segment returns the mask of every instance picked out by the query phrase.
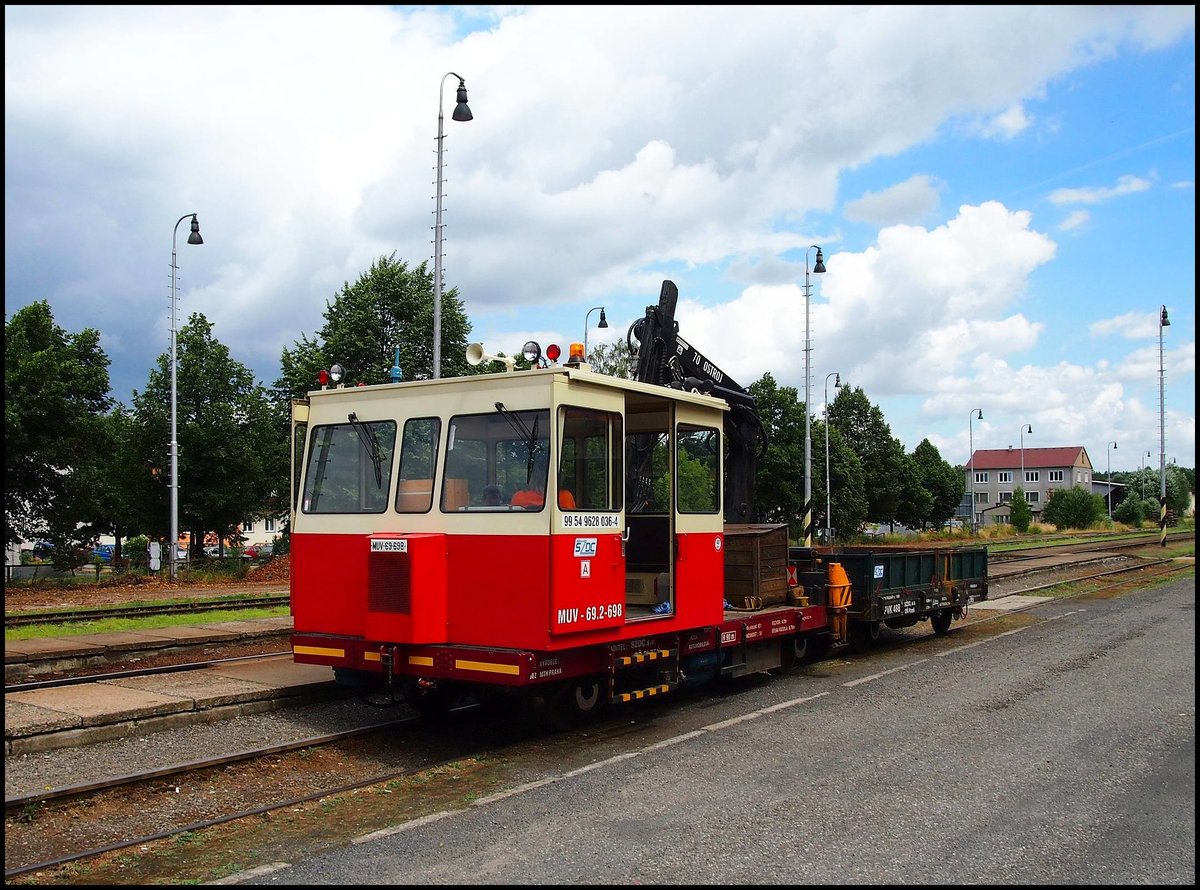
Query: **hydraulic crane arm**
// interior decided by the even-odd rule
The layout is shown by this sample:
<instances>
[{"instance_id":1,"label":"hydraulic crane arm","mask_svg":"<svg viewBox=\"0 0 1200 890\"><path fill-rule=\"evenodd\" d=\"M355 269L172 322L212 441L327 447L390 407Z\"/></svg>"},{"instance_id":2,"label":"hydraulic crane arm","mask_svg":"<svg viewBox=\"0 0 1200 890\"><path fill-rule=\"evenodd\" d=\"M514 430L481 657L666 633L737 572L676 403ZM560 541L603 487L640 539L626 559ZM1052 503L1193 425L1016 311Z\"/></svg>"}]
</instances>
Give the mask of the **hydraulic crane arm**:
<instances>
[{"instance_id":1,"label":"hydraulic crane arm","mask_svg":"<svg viewBox=\"0 0 1200 890\"><path fill-rule=\"evenodd\" d=\"M755 397L679 335L675 314L679 290L671 280L664 280L658 304L647 307L645 316L632 324L627 334L627 346L638 356L637 381L688 391L706 393L725 400L730 406L725 423L726 438L729 448L725 464L725 522L746 523L756 521L754 502L754 482L758 459L767 446L767 434L758 412Z\"/></svg>"}]
</instances>

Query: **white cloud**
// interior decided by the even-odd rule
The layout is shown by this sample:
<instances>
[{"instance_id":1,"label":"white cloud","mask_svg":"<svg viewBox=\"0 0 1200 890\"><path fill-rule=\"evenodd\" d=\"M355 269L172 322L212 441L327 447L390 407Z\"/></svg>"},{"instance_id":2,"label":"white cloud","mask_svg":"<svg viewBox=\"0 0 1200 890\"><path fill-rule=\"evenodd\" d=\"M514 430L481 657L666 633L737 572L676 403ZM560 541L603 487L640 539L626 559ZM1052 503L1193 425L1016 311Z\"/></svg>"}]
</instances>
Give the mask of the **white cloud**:
<instances>
[{"instance_id":1,"label":"white cloud","mask_svg":"<svg viewBox=\"0 0 1200 890\"><path fill-rule=\"evenodd\" d=\"M1097 204L1120 197L1149 189L1152 184L1150 180L1130 175L1119 177L1117 186L1110 187L1067 188L1054 190L1046 197L1050 202L1057 205L1070 204Z\"/></svg>"},{"instance_id":2,"label":"white cloud","mask_svg":"<svg viewBox=\"0 0 1200 890\"><path fill-rule=\"evenodd\" d=\"M851 221L866 222L878 225L886 225L924 220L937 209L939 200L937 183L929 175L915 174L903 182L877 192L870 192L855 200L847 201L843 208L843 215Z\"/></svg>"},{"instance_id":3,"label":"white cloud","mask_svg":"<svg viewBox=\"0 0 1200 890\"><path fill-rule=\"evenodd\" d=\"M1106 222L1079 209L1058 226L1073 235L1063 251L1033 224L1006 165L1028 178L1063 179L1045 164L1078 172L1125 145L1161 145L1162 133L1130 133L1119 143L1099 145L1056 105L1070 81L1132 49L1149 52L1192 39L1195 11L1186 7L943 7L932 29L928 7L688 7L596 7L50 7L8 6L6 24L6 308L46 297L62 325L100 327L112 356L115 394L124 398L167 345L168 230L181 213L198 211L206 245L180 249L180 310L205 312L217 338L267 382L275 378L281 349L320 327L327 300L383 254L414 264L431 259L438 102L445 101L445 281L459 292L490 349L513 350L512 334L578 339L586 308L605 302L615 340L669 276L680 283L682 333L743 384L769 369L789 385L803 384L804 250L823 243L829 272L812 281L813 375L835 369L879 398L927 400L955 418L983 396L1017 412L1023 386L1045 387L1049 404L1089 405L1119 385L1120 353L1043 368L1046 330L1063 331L1042 291L1053 271ZM1058 190L1051 202L1090 205L1149 188L1153 180L1103 168L1110 184ZM437 94L447 70L465 77L475 120L452 123L453 79ZM1172 358L1186 365L1187 319L1180 315ZM1162 170L1177 204L1190 171ZM1006 150L1005 164L981 170L975 154ZM897 412L896 424L915 436L924 425ZM1070 139L1084 140L1088 161L1065 148Z\"/></svg>"}]
</instances>

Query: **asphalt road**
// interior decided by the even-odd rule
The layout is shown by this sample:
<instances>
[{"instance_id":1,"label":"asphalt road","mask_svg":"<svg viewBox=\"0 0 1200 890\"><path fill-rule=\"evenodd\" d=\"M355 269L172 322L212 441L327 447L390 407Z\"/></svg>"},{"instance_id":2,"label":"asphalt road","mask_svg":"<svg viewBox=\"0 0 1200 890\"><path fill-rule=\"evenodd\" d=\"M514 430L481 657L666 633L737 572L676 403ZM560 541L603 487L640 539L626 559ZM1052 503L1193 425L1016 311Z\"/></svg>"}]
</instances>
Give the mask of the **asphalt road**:
<instances>
[{"instance_id":1,"label":"asphalt road","mask_svg":"<svg viewBox=\"0 0 1200 890\"><path fill-rule=\"evenodd\" d=\"M333 853L228 879L221 883L304 884L869 884L1195 884L1195 586L1189 577L1151 590L1067 599L957 629L945 637L894 635L893 645L869 658L834 658L797 672L743 679L735 690L706 694L612 738L585 768L567 770L550 758L529 768L527 784L475 801L474 805L377 833Z\"/></svg>"}]
</instances>

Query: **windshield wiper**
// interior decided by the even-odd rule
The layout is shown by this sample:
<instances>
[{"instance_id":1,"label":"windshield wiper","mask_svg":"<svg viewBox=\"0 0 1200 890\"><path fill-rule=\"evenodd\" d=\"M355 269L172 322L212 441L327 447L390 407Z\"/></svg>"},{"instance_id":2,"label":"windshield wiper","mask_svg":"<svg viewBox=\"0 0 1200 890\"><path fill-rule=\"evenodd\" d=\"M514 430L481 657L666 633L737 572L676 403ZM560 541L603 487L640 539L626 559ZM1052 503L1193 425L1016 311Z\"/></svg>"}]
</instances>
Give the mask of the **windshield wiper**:
<instances>
[{"instance_id":1,"label":"windshield wiper","mask_svg":"<svg viewBox=\"0 0 1200 890\"><path fill-rule=\"evenodd\" d=\"M351 412L348 416L348 420L356 431L364 448L373 462L374 472L377 488L382 486L382 458L379 444L373 430L358 419L355 412Z\"/></svg>"},{"instance_id":2,"label":"windshield wiper","mask_svg":"<svg viewBox=\"0 0 1200 890\"><path fill-rule=\"evenodd\" d=\"M506 420L525 445L527 449L528 458L526 486L531 482L536 453L540 446L537 436L540 416L540 412L534 412L534 422L532 432L525 424L520 416L509 411L502 402L498 401L494 403L496 409Z\"/></svg>"}]
</instances>

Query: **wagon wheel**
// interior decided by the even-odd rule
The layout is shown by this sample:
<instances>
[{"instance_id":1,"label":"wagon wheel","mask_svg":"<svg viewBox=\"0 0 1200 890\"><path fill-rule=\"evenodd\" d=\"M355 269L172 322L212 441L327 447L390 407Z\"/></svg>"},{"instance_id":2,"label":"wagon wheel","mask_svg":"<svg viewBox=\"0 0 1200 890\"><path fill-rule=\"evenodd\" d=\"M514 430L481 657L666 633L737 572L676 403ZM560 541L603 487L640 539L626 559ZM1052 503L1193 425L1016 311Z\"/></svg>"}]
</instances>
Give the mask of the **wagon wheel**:
<instances>
[{"instance_id":1,"label":"wagon wheel","mask_svg":"<svg viewBox=\"0 0 1200 890\"><path fill-rule=\"evenodd\" d=\"M606 688L598 676L576 678L562 682L547 692L545 698L546 716L551 726L560 729L568 729L593 718L602 711L607 703Z\"/></svg>"},{"instance_id":2,"label":"wagon wheel","mask_svg":"<svg viewBox=\"0 0 1200 890\"><path fill-rule=\"evenodd\" d=\"M930 617L930 620L935 634L942 635L948 632L951 626L952 620L952 611L949 609L943 609L933 613Z\"/></svg>"},{"instance_id":3,"label":"wagon wheel","mask_svg":"<svg viewBox=\"0 0 1200 890\"><path fill-rule=\"evenodd\" d=\"M418 714L428 719L443 719L459 701L459 692L451 686L440 684L430 689L419 688L415 680L405 685L405 700Z\"/></svg>"},{"instance_id":4,"label":"wagon wheel","mask_svg":"<svg viewBox=\"0 0 1200 890\"><path fill-rule=\"evenodd\" d=\"M782 667L786 670L804 663L810 658L810 654L818 647L810 644L809 635L798 635L780 642Z\"/></svg>"},{"instance_id":5,"label":"wagon wheel","mask_svg":"<svg viewBox=\"0 0 1200 890\"><path fill-rule=\"evenodd\" d=\"M852 622L849 629L849 640L850 648L855 652L863 652L868 651L876 645L881 635L882 621L870 621L868 622Z\"/></svg>"}]
</instances>

